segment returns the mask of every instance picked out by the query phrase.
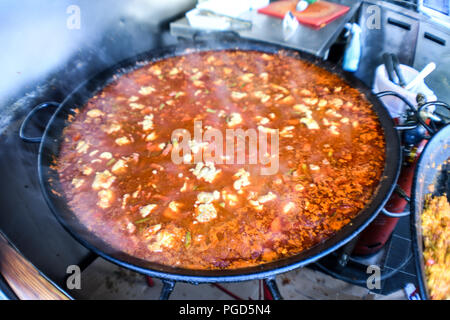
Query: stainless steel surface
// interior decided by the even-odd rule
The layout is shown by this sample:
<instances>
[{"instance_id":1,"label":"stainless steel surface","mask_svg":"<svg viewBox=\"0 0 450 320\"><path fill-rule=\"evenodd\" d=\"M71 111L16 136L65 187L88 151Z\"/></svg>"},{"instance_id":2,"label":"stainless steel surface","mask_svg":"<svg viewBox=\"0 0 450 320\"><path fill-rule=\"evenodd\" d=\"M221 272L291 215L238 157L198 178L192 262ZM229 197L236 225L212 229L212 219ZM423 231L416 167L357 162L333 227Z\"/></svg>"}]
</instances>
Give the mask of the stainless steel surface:
<instances>
[{"instance_id":1,"label":"stainless steel surface","mask_svg":"<svg viewBox=\"0 0 450 320\"><path fill-rule=\"evenodd\" d=\"M437 67L425 80L427 84L435 93L439 100L450 102L450 29L445 28L432 22L420 21L419 30L413 66L415 69L420 70L430 62L435 62Z\"/></svg>"},{"instance_id":2,"label":"stainless steel surface","mask_svg":"<svg viewBox=\"0 0 450 320\"><path fill-rule=\"evenodd\" d=\"M402 8L391 3L383 1L364 1L360 9L359 23L363 29L361 36L362 42L362 58L359 68L355 75L371 87L373 83L374 72L377 66L382 64L382 53L387 52L397 54L401 63L408 65L420 70L431 61L437 63L437 69L425 79L426 84L434 91L439 100L450 101L450 29L437 24L423 14ZM369 8L376 5L381 15L380 28L369 29L367 21L373 13Z\"/></svg>"},{"instance_id":3,"label":"stainless steel surface","mask_svg":"<svg viewBox=\"0 0 450 320\"><path fill-rule=\"evenodd\" d=\"M362 5L360 13L359 24L362 28L361 38L362 48L362 52L361 61L358 69L355 73L356 76L364 81L370 87L372 87L374 74L376 67L383 63L382 54L386 52L397 54L400 64L412 65L414 61L414 56L417 37L419 26L419 21L411 11L392 5L382 1L372 2L365 1ZM372 24L375 15L378 11L380 15L379 25Z\"/></svg>"},{"instance_id":4,"label":"stainless steel surface","mask_svg":"<svg viewBox=\"0 0 450 320\"><path fill-rule=\"evenodd\" d=\"M284 40L282 30L282 19L274 18L264 14L260 14L255 11L250 11L239 17L245 19L252 22L252 28L247 30L237 30L241 37L248 39L260 40L282 45L310 53L320 57L325 57L330 47L335 41L343 29L345 24L354 16L359 7L361 2L357 0L333 0L333 2L349 6L350 10L344 15L338 18L319 30L316 30L306 26L300 25L295 34L287 41ZM171 35L180 37L191 38L200 29L195 29L190 26L186 18L182 18L170 24Z\"/></svg>"},{"instance_id":5,"label":"stainless steel surface","mask_svg":"<svg viewBox=\"0 0 450 320\"><path fill-rule=\"evenodd\" d=\"M450 14L449 12L450 2L444 0L440 1L436 1L430 0L431 1L418 0L418 10L425 13L425 14L430 16L436 23L446 27L450 29Z\"/></svg>"}]
</instances>

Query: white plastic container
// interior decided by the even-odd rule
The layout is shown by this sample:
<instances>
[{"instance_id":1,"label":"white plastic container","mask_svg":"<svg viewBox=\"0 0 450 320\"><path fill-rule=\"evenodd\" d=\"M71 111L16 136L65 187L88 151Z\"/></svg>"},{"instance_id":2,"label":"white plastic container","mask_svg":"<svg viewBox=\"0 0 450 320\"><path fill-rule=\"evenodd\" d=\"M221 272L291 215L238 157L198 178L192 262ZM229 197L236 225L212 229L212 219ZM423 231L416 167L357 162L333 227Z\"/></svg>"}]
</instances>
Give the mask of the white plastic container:
<instances>
[{"instance_id":1,"label":"white plastic container","mask_svg":"<svg viewBox=\"0 0 450 320\"><path fill-rule=\"evenodd\" d=\"M390 81L387 74L384 64L378 66L375 72L375 77L373 87L373 92L376 93L383 91L394 91L407 99L412 105L417 106L416 97L418 93L423 93L428 101L433 101L437 99L432 90L425 84L423 80L420 82L410 90L406 90L398 85ZM388 96L381 98L381 100L388 110L392 118L398 118L405 113L407 106L402 100L392 96ZM406 83L407 84L414 79L419 72L413 68L405 65L400 65L400 68Z\"/></svg>"}]
</instances>

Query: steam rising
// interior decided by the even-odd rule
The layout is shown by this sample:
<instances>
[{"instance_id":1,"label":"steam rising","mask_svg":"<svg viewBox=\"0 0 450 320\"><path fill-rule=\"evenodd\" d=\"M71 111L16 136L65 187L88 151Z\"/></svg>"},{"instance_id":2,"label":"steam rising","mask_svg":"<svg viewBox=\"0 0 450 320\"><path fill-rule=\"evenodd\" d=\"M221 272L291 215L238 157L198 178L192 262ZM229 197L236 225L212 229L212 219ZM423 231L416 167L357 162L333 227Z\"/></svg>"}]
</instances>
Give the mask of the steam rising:
<instances>
[{"instance_id":1,"label":"steam rising","mask_svg":"<svg viewBox=\"0 0 450 320\"><path fill-rule=\"evenodd\" d=\"M30 89L40 91L47 85L55 86L65 94L69 94L76 85L116 62L157 46L160 40L155 39L156 26L163 20L192 6L193 0L180 0L160 1L144 0L122 1L115 0L101 1L78 0L74 1L65 0L46 2L39 2L31 0L18 1L1 1L0 6L0 38L2 42L2 49L0 53L0 65L2 72L0 79L0 113L2 117L0 124L0 132L2 132L15 111L23 107L23 100L13 105L8 99L18 96L23 96L30 93ZM67 22L71 15L65 10L72 5L76 5L80 8L81 24L80 29L68 29ZM29 87L38 81L43 85L39 88Z\"/></svg>"}]
</instances>

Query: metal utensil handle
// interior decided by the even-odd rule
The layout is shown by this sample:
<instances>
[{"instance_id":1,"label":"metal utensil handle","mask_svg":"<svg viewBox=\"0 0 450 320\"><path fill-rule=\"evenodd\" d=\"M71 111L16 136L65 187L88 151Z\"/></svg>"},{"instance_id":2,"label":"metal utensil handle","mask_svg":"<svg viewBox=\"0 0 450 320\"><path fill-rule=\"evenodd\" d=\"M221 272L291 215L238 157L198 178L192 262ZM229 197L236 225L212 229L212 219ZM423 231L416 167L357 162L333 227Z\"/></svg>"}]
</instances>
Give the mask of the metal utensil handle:
<instances>
[{"instance_id":1,"label":"metal utensil handle","mask_svg":"<svg viewBox=\"0 0 450 320\"><path fill-rule=\"evenodd\" d=\"M393 67L399 81L399 85L403 88L406 84L400 65L397 55L393 54L391 54L393 65Z\"/></svg>"},{"instance_id":2,"label":"metal utensil handle","mask_svg":"<svg viewBox=\"0 0 450 320\"><path fill-rule=\"evenodd\" d=\"M240 37L239 33L235 31L230 30L220 31L215 30L205 31L199 31L201 30L197 31L193 34L192 39L195 41L202 41L197 38L202 37L216 39L222 39L226 38L235 39L239 39Z\"/></svg>"},{"instance_id":3,"label":"metal utensil handle","mask_svg":"<svg viewBox=\"0 0 450 320\"><path fill-rule=\"evenodd\" d=\"M392 58L390 54L386 53L383 54L383 59L386 71L388 75L389 80L393 83L395 83L394 72L394 68Z\"/></svg>"},{"instance_id":4,"label":"metal utensil handle","mask_svg":"<svg viewBox=\"0 0 450 320\"><path fill-rule=\"evenodd\" d=\"M57 102L44 102L34 107L28 114L25 118L20 127L19 134L19 136L23 141L31 143L40 143L42 138L43 137L29 137L25 135L25 130L29 122L36 113L43 109L45 109L49 107L58 107L60 104Z\"/></svg>"}]
</instances>

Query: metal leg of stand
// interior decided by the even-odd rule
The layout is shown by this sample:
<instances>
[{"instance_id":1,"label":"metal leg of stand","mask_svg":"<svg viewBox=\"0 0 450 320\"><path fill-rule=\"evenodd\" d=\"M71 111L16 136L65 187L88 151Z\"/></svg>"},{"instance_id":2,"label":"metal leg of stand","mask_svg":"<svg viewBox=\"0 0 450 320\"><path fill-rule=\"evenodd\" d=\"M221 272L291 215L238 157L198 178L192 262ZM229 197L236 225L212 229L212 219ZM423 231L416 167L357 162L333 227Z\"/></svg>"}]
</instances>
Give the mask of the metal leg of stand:
<instances>
[{"instance_id":1,"label":"metal leg of stand","mask_svg":"<svg viewBox=\"0 0 450 320\"><path fill-rule=\"evenodd\" d=\"M163 300L168 300L173 290L175 285L175 281L167 280L162 280L163 284L163 287L161 291L160 298L158 299Z\"/></svg>"},{"instance_id":2,"label":"metal leg of stand","mask_svg":"<svg viewBox=\"0 0 450 320\"><path fill-rule=\"evenodd\" d=\"M271 278L264 279L266 285L270 292L272 296L273 300L283 300L283 298L280 293L280 292L276 283L275 277L271 277Z\"/></svg>"},{"instance_id":3,"label":"metal leg of stand","mask_svg":"<svg viewBox=\"0 0 450 320\"><path fill-rule=\"evenodd\" d=\"M346 267L347 264L349 260L350 256L354 249L359 238L359 236L356 236L356 237L343 246L340 252L339 258L338 259L338 263L339 267L343 268Z\"/></svg>"},{"instance_id":4,"label":"metal leg of stand","mask_svg":"<svg viewBox=\"0 0 450 320\"><path fill-rule=\"evenodd\" d=\"M81 271L83 271L88 267L99 257L96 253L92 252L89 252L89 253L78 265Z\"/></svg>"}]
</instances>

